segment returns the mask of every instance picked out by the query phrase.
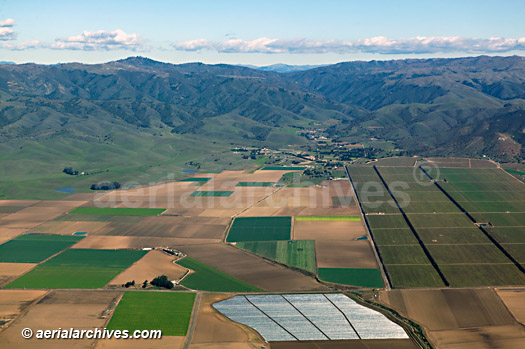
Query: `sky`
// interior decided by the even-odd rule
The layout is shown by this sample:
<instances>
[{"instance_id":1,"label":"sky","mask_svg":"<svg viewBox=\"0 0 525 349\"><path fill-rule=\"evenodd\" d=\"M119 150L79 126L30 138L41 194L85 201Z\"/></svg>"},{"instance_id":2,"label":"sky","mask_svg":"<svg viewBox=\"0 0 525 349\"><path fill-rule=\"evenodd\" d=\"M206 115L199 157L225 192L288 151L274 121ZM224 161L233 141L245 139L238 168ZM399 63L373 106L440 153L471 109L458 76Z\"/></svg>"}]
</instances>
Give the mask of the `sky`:
<instances>
[{"instance_id":1,"label":"sky","mask_svg":"<svg viewBox=\"0 0 525 349\"><path fill-rule=\"evenodd\" d=\"M299 1L291 0L195 1L73 0L0 0L0 60L21 63L32 62L47 64L71 62L98 63L121 59L131 56L142 56L165 62L176 63L192 62L264 65L280 63L302 65L330 64L345 61L489 55L525 55L525 0L476 1L466 0L417 0L377 0L357 1L347 0Z\"/></svg>"}]
</instances>

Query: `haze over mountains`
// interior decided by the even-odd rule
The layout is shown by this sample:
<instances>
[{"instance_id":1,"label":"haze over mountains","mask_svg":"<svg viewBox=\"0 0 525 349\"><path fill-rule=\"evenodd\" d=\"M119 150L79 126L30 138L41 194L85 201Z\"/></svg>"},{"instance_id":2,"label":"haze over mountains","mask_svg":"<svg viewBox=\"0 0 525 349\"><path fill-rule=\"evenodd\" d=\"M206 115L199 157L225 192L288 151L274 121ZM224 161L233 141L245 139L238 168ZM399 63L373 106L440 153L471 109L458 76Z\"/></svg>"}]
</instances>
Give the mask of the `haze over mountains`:
<instances>
[{"instance_id":1,"label":"haze over mountains","mask_svg":"<svg viewBox=\"0 0 525 349\"><path fill-rule=\"evenodd\" d=\"M525 57L490 57L482 56L469 58L355 62L348 62L306 70L285 73L224 64L212 65L197 63L174 65L137 57L96 65L74 63L51 66L34 64L14 65L0 65L0 141L4 146L44 143L60 156L61 148L52 144L64 144L65 140L122 147L121 137L144 139L161 134L175 135L178 141L193 139L251 145L283 146L308 141L296 132L299 128L310 128L314 123L327 126L329 134L345 140L359 142L374 137L393 141L395 145L411 154L474 156L485 154L501 160L523 159L522 147L525 143Z\"/></svg>"}]
</instances>

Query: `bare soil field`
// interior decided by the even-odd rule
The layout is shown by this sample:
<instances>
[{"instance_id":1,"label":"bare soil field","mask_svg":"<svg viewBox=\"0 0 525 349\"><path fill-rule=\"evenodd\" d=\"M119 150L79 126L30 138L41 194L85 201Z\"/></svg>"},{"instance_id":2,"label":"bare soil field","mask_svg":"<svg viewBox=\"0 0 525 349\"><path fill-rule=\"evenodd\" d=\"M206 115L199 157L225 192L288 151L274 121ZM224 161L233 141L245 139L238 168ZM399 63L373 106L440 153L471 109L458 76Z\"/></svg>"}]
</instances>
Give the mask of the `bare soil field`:
<instances>
[{"instance_id":1,"label":"bare soil field","mask_svg":"<svg viewBox=\"0 0 525 349\"><path fill-rule=\"evenodd\" d=\"M0 287L5 285L19 276L25 273L38 264L26 263L0 263Z\"/></svg>"},{"instance_id":2,"label":"bare soil field","mask_svg":"<svg viewBox=\"0 0 525 349\"><path fill-rule=\"evenodd\" d=\"M366 232L362 222L344 221L294 221L294 240L301 240L331 241L336 240L353 240L366 235Z\"/></svg>"},{"instance_id":3,"label":"bare soil field","mask_svg":"<svg viewBox=\"0 0 525 349\"><path fill-rule=\"evenodd\" d=\"M47 221L45 220L32 221L24 220L9 220L2 218L0 218L0 231L7 229L12 229L19 230L23 229L27 230L37 226Z\"/></svg>"},{"instance_id":4,"label":"bare soil field","mask_svg":"<svg viewBox=\"0 0 525 349\"><path fill-rule=\"evenodd\" d=\"M513 349L511 348L520 349L525 347L525 329L520 325L506 325L502 326L474 327L466 329L439 331L431 331L428 338L437 348L454 349Z\"/></svg>"},{"instance_id":5,"label":"bare soil field","mask_svg":"<svg viewBox=\"0 0 525 349\"><path fill-rule=\"evenodd\" d=\"M515 324L515 320L509 312L494 290L488 289L451 289L429 290L408 290L384 291L380 292L380 300L417 322L431 330L442 330L474 327L508 325Z\"/></svg>"},{"instance_id":6,"label":"bare soil field","mask_svg":"<svg viewBox=\"0 0 525 349\"><path fill-rule=\"evenodd\" d=\"M320 268L378 268L378 264L372 249L368 241L315 241L317 265Z\"/></svg>"},{"instance_id":7,"label":"bare soil field","mask_svg":"<svg viewBox=\"0 0 525 349\"><path fill-rule=\"evenodd\" d=\"M219 270L236 277L259 288L270 291L283 292L325 290L327 289L312 278L295 271L289 269L269 262L247 252L245 252L230 246L218 243L219 244L199 245L192 245L180 246L179 249L190 256Z\"/></svg>"},{"instance_id":8,"label":"bare soil field","mask_svg":"<svg viewBox=\"0 0 525 349\"><path fill-rule=\"evenodd\" d=\"M220 243L220 239L199 239L177 238L144 237L121 236L90 235L81 240L76 244L71 247L73 248L86 249L120 249L135 248L140 249L144 248L167 247L177 249L179 246Z\"/></svg>"},{"instance_id":9,"label":"bare soil field","mask_svg":"<svg viewBox=\"0 0 525 349\"><path fill-rule=\"evenodd\" d=\"M516 320L525 325L525 289L496 289L497 294L503 301L507 307L516 319Z\"/></svg>"},{"instance_id":10,"label":"bare soil field","mask_svg":"<svg viewBox=\"0 0 525 349\"><path fill-rule=\"evenodd\" d=\"M119 285L124 284L129 281L135 280L137 284L145 280L151 280L157 276L166 275L169 280L173 280L178 279L183 276L186 271L186 268L172 262L175 258L157 250L153 250L146 255L127 269L114 278L109 284L112 285Z\"/></svg>"},{"instance_id":11,"label":"bare soil field","mask_svg":"<svg viewBox=\"0 0 525 349\"><path fill-rule=\"evenodd\" d=\"M66 207L71 209L85 204L89 201L85 200L80 201L78 200L56 201L47 200L45 201L41 201L31 206L34 207Z\"/></svg>"},{"instance_id":12,"label":"bare soil field","mask_svg":"<svg viewBox=\"0 0 525 349\"><path fill-rule=\"evenodd\" d=\"M272 349L347 349L345 348L354 349L381 349L385 348L396 349L412 349L418 347L409 339L389 339L381 340L378 339L374 340L347 340L315 341L305 341L307 342L295 341L271 342L270 344Z\"/></svg>"},{"instance_id":13,"label":"bare soil field","mask_svg":"<svg viewBox=\"0 0 525 349\"><path fill-rule=\"evenodd\" d=\"M73 347L84 348L90 348L95 341L86 339L78 340L52 340L24 339L20 335L23 328L30 328L34 331L39 330L66 328L84 329L103 328L107 320L101 314L120 296L120 292L94 291L69 291L51 291L36 304L29 307L6 329L0 333L0 347L62 348L69 348Z\"/></svg>"},{"instance_id":14,"label":"bare soil field","mask_svg":"<svg viewBox=\"0 0 525 349\"><path fill-rule=\"evenodd\" d=\"M215 310L212 306L212 304L230 297L232 295L203 293L200 299L199 307L196 314L194 331L191 342L191 348L252 348L261 347L265 342L258 333L249 327L232 321Z\"/></svg>"},{"instance_id":15,"label":"bare soil field","mask_svg":"<svg viewBox=\"0 0 525 349\"><path fill-rule=\"evenodd\" d=\"M525 344L525 329L515 319L493 289L457 289L380 291L379 296L379 301L396 310L404 316L415 321L424 327L430 340L436 347L443 348L522 348Z\"/></svg>"},{"instance_id":16,"label":"bare soil field","mask_svg":"<svg viewBox=\"0 0 525 349\"><path fill-rule=\"evenodd\" d=\"M0 344L1 340L2 332L19 314L23 313L28 306L36 299L45 295L48 291L30 290L0 290L0 321L6 322L6 325L0 326Z\"/></svg>"},{"instance_id":17,"label":"bare soil field","mask_svg":"<svg viewBox=\"0 0 525 349\"><path fill-rule=\"evenodd\" d=\"M5 227L0 226L0 244L2 244L14 238L27 232L28 230L29 229L21 228L3 228Z\"/></svg>"},{"instance_id":18,"label":"bare soil field","mask_svg":"<svg viewBox=\"0 0 525 349\"><path fill-rule=\"evenodd\" d=\"M50 221L42 224L32 229L31 232L37 233L50 234L56 234L63 235L72 234L76 232L85 232L89 233L95 231L104 227L110 223L108 222L94 222L72 221Z\"/></svg>"},{"instance_id":19,"label":"bare soil field","mask_svg":"<svg viewBox=\"0 0 525 349\"><path fill-rule=\"evenodd\" d=\"M119 349L120 348L124 349L133 348L141 349L148 348L157 348L161 349L166 348L173 348L171 349L183 348L187 337L179 336L164 336L160 339L135 339L131 340L113 339L101 339L96 342L95 347L100 349L109 348L115 348Z\"/></svg>"},{"instance_id":20,"label":"bare soil field","mask_svg":"<svg viewBox=\"0 0 525 349\"><path fill-rule=\"evenodd\" d=\"M71 210L71 207L46 207L48 206L42 207L30 206L32 207L27 207L17 212L1 218L2 220L19 221L42 221L51 220Z\"/></svg>"},{"instance_id":21,"label":"bare soil field","mask_svg":"<svg viewBox=\"0 0 525 349\"><path fill-rule=\"evenodd\" d=\"M0 200L0 206L8 206L25 207L33 205L39 203L37 202L41 202L38 200Z\"/></svg>"},{"instance_id":22,"label":"bare soil field","mask_svg":"<svg viewBox=\"0 0 525 349\"><path fill-rule=\"evenodd\" d=\"M112 222L92 232L92 234L99 235L145 236L192 238L221 239L229 222L229 218L199 217L190 218L186 217L166 216L157 216L155 217L148 217L137 223Z\"/></svg>"}]
</instances>

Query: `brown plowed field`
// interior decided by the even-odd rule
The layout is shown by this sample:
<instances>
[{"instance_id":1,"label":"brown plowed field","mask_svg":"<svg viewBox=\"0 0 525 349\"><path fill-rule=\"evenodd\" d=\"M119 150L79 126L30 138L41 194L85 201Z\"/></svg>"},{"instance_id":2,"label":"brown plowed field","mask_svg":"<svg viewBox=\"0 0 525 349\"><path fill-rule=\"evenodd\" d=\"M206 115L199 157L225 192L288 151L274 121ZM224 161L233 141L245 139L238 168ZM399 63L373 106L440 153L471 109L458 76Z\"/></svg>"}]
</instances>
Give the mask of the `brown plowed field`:
<instances>
[{"instance_id":1,"label":"brown plowed field","mask_svg":"<svg viewBox=\"0 0 525 349\"><path fill-rule=\"evenodd\" d=\"M6 329L0 333L0 347L10 348L15 347L48 348L90 348L95 341L89 339L75 340L63 340L57 339L39 340L34 337L26 340L21 337L21 330L30 327L33 331L40 330L63 328L67 329L72 328L80 330L84 329L103 328L106 321L101 315L120 294L119 292L95 291L65 290L63 291L52 291L36 304L31 306Z\"/></svg>"},{"instance_id":2,"label":"brown plowed field","mask_svg":"<svg viewBox=\"0 0 525 349\"><path fill-rule=\"evenodd\" d=\"M253 255L230 246L218 243L219 244L201 245L194 245L180 246L180 250L189 255L189 256L251 284L264 290L278 292L309 291L326 290L326 287L318 283L312 278L281 266L273 264Z\"/></svg>"},{"instance_id":3,"label":"brown plowed field","mask_svg":"<svg viewBox=\"0 0 525 349\"><path fill-rule=\"evenodd\" d=\"M315 244L317 264L318 268L378 268L378 264L372 249L368 241L364 240L365 241L316 241Z\"/></svg>"},{"instance_id":4,"label":"brown plowed field","mask_svg":"<svg viewBox=\"0 0 525 349\"><path fill-rule=\"evenodd\" d=\"M294 240L314 240L318 241L341 240L353 240L366 235L366 232L362 222L344 221L300 221L294 220Z\"/></svg>"},{"instance_id":5,"label":"brown plowed field","mask_svg":"<svg viewBox=\"0 0 525 349\"><path fill-rule=\"evenodd\" d=\"M150 281L157 276L166 275L169 280L176 280L183 276L187 269L179 265L172 262L175 258L157 250L153 250L146 255L123 272L116 276L109 284L112 285L120 285L133 280L138 284L146 280Z\"/></svg>"},{"instance_id":6,"label":"brown plowed field","mask_svg":"<svg viewBox=\"0 0 525 349\"><path fill-rule=\"evenodd\" d=\"M94 249L121 249L134 248L138 249L160 247L167 247L177 249L177 247L187 245L200 245L220 243L220 240L216 239L199 239L177 238L144 237L120 236L90 235L77 243L71 248Z\"/></svg>"},{"instance_id":7,"label":"brown plowed field","mask_svg":"<svg viewBox=\"0 0 525 349\"><path fill-rule=\"evenodd\" d=\"M26 263L0 263L0 287L1 287L12 281L21 275L25 273L38 264Z\"/></svg>"},{"instance_id":8,"label":"brown plowed field","mask_svg":"<svg viewBox=\"0 0 525 349\"><path fill-rule=\"evenodd\" d=\"M195 325L191 343L191 348L250 348L261 347L265 342L256 331L248 327L232 321L221 314L212 307L212 304L227 298L231 297L231 295L203 293L201 296L198 310L195 320Z\"/></svg>"}]
</instances>

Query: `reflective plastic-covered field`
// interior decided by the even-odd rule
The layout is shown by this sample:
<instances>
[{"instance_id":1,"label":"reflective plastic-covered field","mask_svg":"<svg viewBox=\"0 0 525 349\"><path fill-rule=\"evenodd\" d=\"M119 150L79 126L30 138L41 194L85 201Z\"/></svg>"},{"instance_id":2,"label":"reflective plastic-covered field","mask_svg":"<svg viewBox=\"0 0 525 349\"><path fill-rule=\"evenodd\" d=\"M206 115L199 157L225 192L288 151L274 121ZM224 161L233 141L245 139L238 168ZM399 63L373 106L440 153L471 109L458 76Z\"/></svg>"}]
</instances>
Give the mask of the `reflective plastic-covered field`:
<instances>
[{"instance_id":1,"label":"reflective plastic-covered field","mask_svg":"<svg viewBox=\"0 0 525 349\"><path fill-rule=\"evenodd\" d=\"M253 328L261 334L267 341L314 340L375 339L385 339L408 338L404 330L398 325L388 319L382 314L359 304L342 294L288 294L284 295L254 295L238 296L213 304L216 309L232 320L244 324Z\"/></svg>"}]
</instances>

